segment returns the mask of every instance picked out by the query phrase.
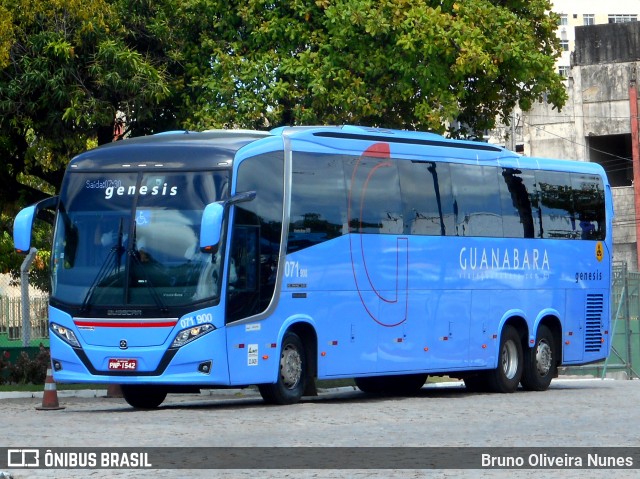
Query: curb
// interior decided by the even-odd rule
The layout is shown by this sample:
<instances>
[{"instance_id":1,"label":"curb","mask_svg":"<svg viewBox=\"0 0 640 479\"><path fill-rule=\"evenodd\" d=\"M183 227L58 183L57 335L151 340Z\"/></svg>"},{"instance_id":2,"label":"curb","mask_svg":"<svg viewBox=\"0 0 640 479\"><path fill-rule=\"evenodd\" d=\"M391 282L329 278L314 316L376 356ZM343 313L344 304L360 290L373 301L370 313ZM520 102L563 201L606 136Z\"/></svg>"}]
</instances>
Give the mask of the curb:
<instances>
[{"instance_id":1,"label":"curb","mask_svg":"<svg viewBox=\"0 0 640 479\"><path fill-rule=\"evenodd\" d=\"M65 390L57 390L57 394L59 398L91 398L114 399L123 399L121 398L113 398L107 397L107 388L103 389L87 389ZM249 388L241 389L207 389L203 390L198 394L202 396L248 397L258 395L258 392ZM0 400L5 399L42 399L45 391L19 391L9 392L0 392Z\"/></svg>"},{"instance_id":2,"label":"curb","mask_svg":"<svg viewBox=\"0 0 640 479\"><path fill-rule=\"evenodd\" d=\"M102 397L106 398L107 390L89 390L80 389L78 390L57 390L58 397L68 398L71 397L86 397L84 398ZM37 399L42 399L45 391L34 392L24 391L16 391L14 392L0 392L0 399L39 398Z\"/></svg>"}]
</instances>

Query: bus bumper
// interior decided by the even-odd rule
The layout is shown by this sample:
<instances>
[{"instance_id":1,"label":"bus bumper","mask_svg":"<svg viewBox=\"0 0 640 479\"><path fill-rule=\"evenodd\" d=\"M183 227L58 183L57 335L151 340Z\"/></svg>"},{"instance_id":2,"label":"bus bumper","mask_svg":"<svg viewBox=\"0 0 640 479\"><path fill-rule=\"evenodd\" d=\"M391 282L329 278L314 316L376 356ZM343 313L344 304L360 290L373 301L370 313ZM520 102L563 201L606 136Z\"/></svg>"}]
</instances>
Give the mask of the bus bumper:
<instances>
[{"instance_id":1,"label":"bus bumper","mask_svg":"<svg viewBox=\"0 0 640 479\"><path fill-rule=\"evenodd\" d=\"M94 346L83 344L79 347L73 347L54 334L50 334L50 347L54 381L62 383L132 384L210 385L229 386L229 379L224 330L216 330L177 349L169 348L168 344L152 347L131 347L125 350L111 347Z\"/></svg>"}]
</instances>

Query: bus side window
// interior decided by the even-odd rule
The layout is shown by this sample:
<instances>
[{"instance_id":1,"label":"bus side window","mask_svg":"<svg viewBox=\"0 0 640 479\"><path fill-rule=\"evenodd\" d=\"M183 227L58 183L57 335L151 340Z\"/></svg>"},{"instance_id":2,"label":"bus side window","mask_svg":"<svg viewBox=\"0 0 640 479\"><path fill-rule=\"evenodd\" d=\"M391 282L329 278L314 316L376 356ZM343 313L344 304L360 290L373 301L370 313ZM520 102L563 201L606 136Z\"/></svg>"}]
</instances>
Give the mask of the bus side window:
<instances>
[{"instance_id":1,"label":"bus side window","mask_svg":"<svg viewBox=\"0 0 640 479\"><path fill-rule=\"evenodd\" d=\"M604 186L601 178L595 175L577 174L572 174L572 186L575 206L580 228L580 238L590 240L604 240L606 237L606 219Z\"/></svg>"},{"instance_id":2,"label":"bus side window","mask_svg":"<svg viewBox=\"0 0 640 479\"><path fill-rule=\"evenodd\" d=\"M345 160L344 164L349 204L349 216L348 220L350 232L361 234L403 234L404 222L397 162L391 159L362 156Z\"/></svg>"},{"instance_id":3,"label":"bus side window","mask_svg":"<svg viewBox=\"0 0 640 479\"><path fill-rule=\"evenodd\" d=\"M455 229L451 193L451 177L449 164L444 162L420 161L399 161L398 166L400 178L403 206L404 226L404 234L427 235L452 235Z\"/></svg>"},{"instance_id":4,"label":"bus side window","mask_svg":"<svg viewBox=\"0 0 640 479\"><path fill-rule=\"evenodd\" d=\"M579 228L576 224L576 217L573 198L573 189L571 185L571 177L569 173L553 171L536 171L535 174L542 215L542 230L544 238L561 239L572 239L580 237Z\"/></svg>"},{"instance_id":5,"label":"bus side window","mask_svg":"<svg viewBox=\"0 0 640 479\"><path fill-rule=\"evenodd\" d=\"M476 236L503 237L502 208L499 195L498 168L490 166L480 166L471 168L467 165L454 163L451 167L454 218L455 222L455 236Z\"/></svg>"},{"instance_id":6,"label":"bus side window","mask_svg":"<svg viewBox=\"0 0 640 479\"><path fill-rule=\"evenodd\" d=\"M229 287L238 291L251 291L255 292L257 289L257 279L259 275L258 267L260 263L259 258L258 249L259 228L256 226L237 226L234 231L234 238L231 247L229 271Z\"/></svg>"},{"instance_id":7,"label":"bus side window","mask_svg":"<svg viewBox=\"0 0 640 479\"><path fill-rule=\"evenodd\" d=\"M267 309L274 295L282 228L284 167L282 152L273 152L245 159L238 168L236 192L255 191L257 196L251 201L240 203L234 206L233 223L228 254L229 268L226 317L226 323L231 322L262 313ZM236 277L234 281L231 269L232 259Z\"/></svg>"},{"instance_id":8,"label":"bus side window","mask_svg":"<svg viewBox=\"0 0 640 479\"><path fill-rule=\"evenodd\" d=\"M504 237L527 238L532 238L536 237L536 224L534 220L534 213L531 199L535 181L530 174L525 174L522 170L514 168L503 168L501 173L503 180L500 184L500 188L502 207Z\"/></svg>"},{"instance_id":9,"label":"bus side window","mask_svg":"<svg viewBox=\"0 0 640 479\"><path fill-rule=\"evenodd\" d=\"M347 204L342 155L314 154L305 152L293 151L292 186L289 229L288 233L287 254L307 248L338 237L347 232L345 225L347 221Z\"/></svg>"}]
</instances>

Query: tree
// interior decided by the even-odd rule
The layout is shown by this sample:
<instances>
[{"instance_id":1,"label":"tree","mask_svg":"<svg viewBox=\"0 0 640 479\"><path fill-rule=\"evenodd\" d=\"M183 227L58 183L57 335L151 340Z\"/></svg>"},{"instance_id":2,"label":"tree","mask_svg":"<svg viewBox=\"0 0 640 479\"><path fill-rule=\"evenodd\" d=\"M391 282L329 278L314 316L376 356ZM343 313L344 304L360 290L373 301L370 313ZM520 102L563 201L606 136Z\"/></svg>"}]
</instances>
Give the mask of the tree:
<instances>
[{"instance_id":1,"label":"tree","mask_svg":"<svg viewBox=\"0 0 640 479\"><path fill-rule=\"evenodd\" d=\"M496 116L507 117L517 103L526 111L533 102L544 97L556 107L563 107L567 94L553 64L560 51L556 36L557 16L548 14L551 6L548 0L467 0L463 1L365 0L327 0L282 2L271 0L246 0L231 8L213 25L205 43L211 52L210 66L194 82L202 90L193 126L232 125L246 127L328 123L357 123L389 127L443 131L455 122L466 127L466 131L449 131L455 134L468 133L478 136L495 123Z\"/></svg>"},{"instance_id":2,"label":"tree","mask_svg":"<svg viewBox=\"0 0 640 479\"><path fill-rule=\"evenodd\" d=\"M0 159L0 212L13 216L19 207L55 193L60 184L65 167L71 157L87 148L113 140L113 124L116 110L127 112L134 124L142 125L154 118L156 106L169 96L170 88L162 66L146 56L144 51L137 50L128 30L122 24L118 6L106 0L39 0L4 0L0 6ZM44 247L34 263L32 278L39 287L45 290L48 280L46 268L47 254ZM0 251L12 251L11 224L7 217L2 217L0 233ZM15 271L23 258L4 253L0 259L0 271ZM39 227L35 235L44 239L43 230Z\"/></svg>"},{"instance_id":3,"label":"tree","mask_svg":"<svg viewBox=\"0 0 640 479\"><path fill-rule=\"evenodd\" d=\"M2 18L11 20L10 27L0 21L0 145L0 155L3 159L0 176L3 187L0 191L0 203L6 208L20 198L26 203L46 196L41 190L46 182L58 188L64 168L70 157L86 148L93 142L103 143L112 139L114 118L117 110L134 113L135 120L141 122L153 115L153 107L168 95L169 91L164 71L127 43L127 32L120 22L116 9L107 0L46 0L35 2L28 0L4 1ZM24 174L36 177L39 181L25 181Z\"/></svg>"}]
</instances>

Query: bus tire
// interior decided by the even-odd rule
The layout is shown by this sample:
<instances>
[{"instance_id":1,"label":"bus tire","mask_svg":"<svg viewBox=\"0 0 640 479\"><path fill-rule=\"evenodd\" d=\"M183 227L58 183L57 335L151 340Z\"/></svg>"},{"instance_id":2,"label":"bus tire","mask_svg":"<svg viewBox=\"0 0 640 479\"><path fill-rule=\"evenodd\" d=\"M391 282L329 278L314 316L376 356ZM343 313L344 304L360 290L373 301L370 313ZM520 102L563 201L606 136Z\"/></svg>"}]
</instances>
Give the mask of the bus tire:
<instances>
[{"instance_id":1,"label":"bus tire","mask_svg":"<svg viewBox=\"0 0 640 479\"><path fill-rule=\"evenodd\" d=\"M298 403L304 393L307 380L305 372L307 369L307 363L306 352L302 341L298 335L292 332L286 332L283 338L281 347L277 382L273 384L262 384L258 386L261 395L265 402L272 404L283 405Z\"/></svg>"},{"instance_id":2,"label":"bus tire","mask_svg":"<svg viewBox=\"0 0 640 479\"><path fill-rule=\"evenodd\" d=\"M556 344L552 333L548 327L544 325L540 325L537 332L535 346L525 351L524 358L523 375L521 379L521 384L525 390L534 391L543 391L547 389L556 373L558 361L557 362Z\"/></svg>"},{"instance_id":3,"label":"bus tire","mask_svg":"<svg viewBox=\"0 0 640 479\"><path fill-rule=\"evenodd\" d=\"M396 395L410 395L415 393L422 388L428 377L426 374L409 374L405 375L381 376L354 378L356 386L363 392L373 394Z\"/></svg>"},{"instance_id":4,"label":"bus tire","mask_svg":"<svg viewBox=\"0 0 640 479\"><path fill-rule=\"evenodd\" d=\"M488 372L488 384L491 391L501 393L511 393L516 390L521 379L523 370L523 350L520 336L514 326L506 325L502 332L500 342L497 368Z\"/></svg>"},{"instance_id":5,"label":"bus tire","mask_svg":"<svg viewBox=\"0 0 640 479\"><path fill-rule=\"evenodd\" d=\"M164 401L167 395L167 390L161 387L150 385L121 385L122 394L126 402L131 406L137 409L155 409Z\"/></svg>"}]
</instances>

